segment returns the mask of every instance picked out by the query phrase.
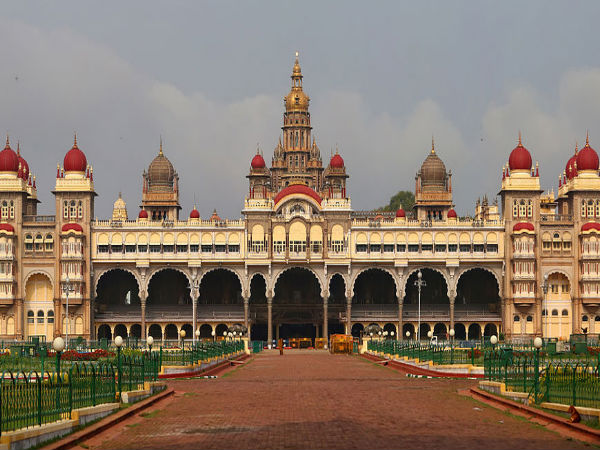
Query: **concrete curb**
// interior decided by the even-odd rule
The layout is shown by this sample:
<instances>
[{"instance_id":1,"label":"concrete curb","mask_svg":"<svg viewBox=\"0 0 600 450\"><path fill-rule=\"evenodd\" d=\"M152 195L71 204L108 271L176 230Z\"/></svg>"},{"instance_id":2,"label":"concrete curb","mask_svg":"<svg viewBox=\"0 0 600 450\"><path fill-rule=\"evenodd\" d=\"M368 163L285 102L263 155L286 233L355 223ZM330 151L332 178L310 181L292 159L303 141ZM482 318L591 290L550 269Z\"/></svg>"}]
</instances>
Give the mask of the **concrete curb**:
<instances>
[{"instance_id":1,"label":"concrete curb","mask_svg":"<svg viewBox=\"0 0 600 450\"><path fill-rule=\"evenodd\" d=\"M463 373L445 372L425 369L408 364L393 360L390 360L376 356L367 354L366 353L359 355L364 358L373 362L383 362L385 366L389 367L396 370L414 375L419 375L427 377L444 378L478 379L483 378L483 374L469 374Z\"/></svg>"},{"instance_id":2,"label":"concrete curb","mask_svg":"<svg viewBox=\"0 0 600 450\"><path fill-rule=\"evenodd\" d=\"M200 377L208 375L213 375L219 373L229 367L233 365L232 361L243 361L246 359L250 358L250 355L244 354L243 355L230 359L225 360L218 364L212 367L200 372L187 372L167 374L163 374L159 375L159 380Z\"/></svg>"},{"instance_id":3,"label":"concrete curb","mask_svg":"<svg viewBox=\"0 0 600 450\"><path fill-rule=\"evenodd\" d=\"M578 423L571 423L565 418L554 415L525 405L521 403L517 402L489 393L478 388L470 388L468 391L472 397L481 400L482 397L485 403L492 404L491 406L501 406L514 411L517 411L549 423L557 427L570 433L576 433L579 439L598 445L600 442L600 430Z\"/></svg>"},{"instance_id":4,"label":"concrete curb","mask_svg":"<svg viewBox=\"0 0 600 450\"><path fill-rule=\"evenodd\" d=\"M110 415L96 423L69 435L62 439L53 443L43 447L44 450L64 450L70 448L83 441L115 425L124 419L133 415L161 400L175 393L174 389L168 389L135 404L130 407L122 410Z\"/></svg>"}]
</instances>

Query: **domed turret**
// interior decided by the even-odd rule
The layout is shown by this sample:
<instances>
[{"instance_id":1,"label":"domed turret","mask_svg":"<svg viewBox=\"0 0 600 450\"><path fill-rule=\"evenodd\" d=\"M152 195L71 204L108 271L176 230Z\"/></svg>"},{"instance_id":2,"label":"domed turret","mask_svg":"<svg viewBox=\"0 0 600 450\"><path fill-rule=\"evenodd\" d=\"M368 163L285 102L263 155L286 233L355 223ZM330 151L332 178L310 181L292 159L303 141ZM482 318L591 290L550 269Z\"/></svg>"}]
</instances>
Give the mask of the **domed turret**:
<instances>
[{"instance_id":1,"label":"domed turret","mask_svg":"<svg viewBox=\"0 0 600 450\"><path fill-rule=\"evenodd\" d=\"M254 169L262 169L266 167L265 161L262 155L257 151L257 153L253 158L251 162L251 168Z\"/></svg>"},{"instance_id":2,"label":"domed turret","mask_svg":"<svg viewBox=\"0 0 600 450\"><path fill-rule=\"evenodd\" d=\"M340 168L340 169L344 167L344 161L337 151L336 151L335 155L331 158L330 163L330 167L333 168Z\"/></svg>"},{"instance_id":3,"label":"domed turret","mask_svg":"<svg viewBox=\"0 0 600 450\"><path fill-rule=\"evenodd\" d=\"M452 218L457 218L457 214L455 210L454 209L450 209L447 214L447 216L449 219Z\"/></svg>"},{"instance_id":4,"label":"domed turret","mask_svg":"<svg viewBox=\"0 0 600 450\"><path fill-rule=\"evenodd\" d=\"M192 219L200 219L200 214L198 210L197 210L195 206L194 206L193 210L190 213L189 218Z\"/></svg>"},{"instance_id":5,"label":"domed turret","mask_svg":"<svg viewBox=\"0 0 600 450\"><path fill-rule=\"evenodd\" d=\"M16 153L11 149L8 136L7 137L6 144L4 149L0 153L0 172L18 172L19 168L19 161Z\"/></svg>"},{"instance_id":6,"label":"domed turret","mask_svg":"<svg viewBox=\"0 0 600 450\"><path fill-rule=\"evenodd\" d=\"M128 219L126 206L126 202L123 200L121 192L119 192L118 199L114 202L113 207L112 221L123 221Z\"/></svg>"},{"instance_id":7,"label":"domed turret","mask_svg":"<svg viewBox=\"0 0 600 450\"><path fill-rule=\"evenodd\" d=\"M580 150L577 156L577 172L582 171L589 170L598 171L599 165L599 159L598 155L594 149L589 145L589 136L586 136L586 143L585 147Z\"/></svg>"},{"instance_id":8,"label":"domed turret","mask_svg":"<svg viewBox=\"0 0 600 450\"><path fill-rule=\"evenodd\" d=\"M63 165L65 172L85 172L87 167L87 160L85 155L78 147L77 141L77 137L75 134L74 141L72 148L66 153L64 158Z\"/></svg>"},{"instance_id":9,"label":"domed turret","mask_svg":"<svg viewBox=\"0 0 600 450\"><path fill-rule=\"evenodd\" d=\"M173 166L167 157L164 156L162 145L162 141L161 139L159 153L151 163L148 169L148 180L150 189L159 188L154 190L161 190L166 189L170 190L172 189L175 176L175 171Z\"/></svg>"},{"instance_id":10,"label":"domed turret","mask_svg":"<svg viewBox=\"0 0 600 450\"><path fill-rule=\"evenodd\" d=\"M522 145L521 136L519 132L519 136L518 145L512 151L509 158L509 167L511 171L519 170L526 171L531 171L532 164L532 160L531 155L527 149Z\"/></svg>"},{"instance_id":11,"label":"domed turret","mask_svg":"<svg viewBox=\"0 0 600 450\"><path fill-rule=\"evenodd\" d=\"M297 111L307 111L309 106L310 99L308 95L305 94L302 88L302 78L303 78L298 58L298 52L296 52L296 58L291 77L292 79L292 88L289 94L284 99L286 111L290 112Z\"/></svg>"},{"instance_id":12,"label":"domed turret","mask_svg":"<svg viewBox=\"0 0 600 450\"><path fill-rule=\"evenodd\" d=\"M445 165L436 153L433 140L432 138L432 146L431 151L423 163L420 170L421 176L421 186L424 191L445 189L447 177L447 173Z\"/></svg>"},{"instance_id":13,"label":"domed turret","mask_svg":"<svg viewBox=\"0 0 600 450\"><path fill-rule=\"evenodd\" d=\"M396 212L396 218L405 218L406 216L406 214L403 208L401 206Z\"/></svg>"},{"instance_id":14,"label":"domed turret","mask_svg":"<svg viewBox=\"0 0 600 450\"><path fill-rule=\"evenodd\" d=\"M21 169L21 177L22 179L27 181L29 177L29 167L27 161L21 156L20 151L20 145L18 142L17 149L17 156Z\"/></svg>"},{"instance_id":15,"label":"domed turret","mask_svg":"<svg viewBox=\"0 0 600 450\"><path fill-rule=\"evenodd\" d=\"M148 219L148 212L146 210L142 209L141 209L138 215L138 218L141 219Z\"/></svg>"}]
</instances>

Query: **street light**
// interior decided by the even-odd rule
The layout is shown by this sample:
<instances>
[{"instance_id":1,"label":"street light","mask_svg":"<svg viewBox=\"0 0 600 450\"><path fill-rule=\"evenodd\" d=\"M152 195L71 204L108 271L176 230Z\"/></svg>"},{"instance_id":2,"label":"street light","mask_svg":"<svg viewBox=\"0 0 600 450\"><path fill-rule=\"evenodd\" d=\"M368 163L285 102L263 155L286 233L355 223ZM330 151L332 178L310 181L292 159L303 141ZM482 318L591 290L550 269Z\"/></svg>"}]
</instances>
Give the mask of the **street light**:
<instances>
[{"instance_id":1,"label":"street light","mask_svg":"<svg viewBox=\"0 0 600 450\"><path fill-rule=\"evenodd\" d=\"M417 336L417 340L420 341L420 337L421 315L421 289L426 286L426 282L422 279L422 273L420 269L417 274L417 279L414 283L415 287L416 285L418 289L418 323Z\"/></svg>"},{"instance_id":2,"label":"street light","mask_svg":"<svg viewBox=\"0 0 600 450\"><path fill-rule=\"evenodd\" d=\"M408 339L409 339L411 334L410 331L407 330L405 334L407 338Z\"/></svg>"},{"instance_id":3,"label":"street light","mask_svg":"<svg viewBox=\"0 0 600 450\"><path fill-rule=\"evenodd\" d=\"M147 340L147 344L150 352L152 351L152 347L154 340L155 339L151 336L148 336Z\"/></svg>"},{"instance_id":4,"label":"street light","mask_svg":"<svg viewBox=\"0 0 600 450\"><path fill-rule=\"evenodd\" d=\"M198 290L200 282L196 277L192 281L188 283L188 288L190 289L190 293L192 297L193 322L192 327L193 325L193 329L196 329L197 322L196 311L196 300L194 297Z\"/></svg>"},{"instance_id":5,"label":"street light","mask_svg":"<svg viewBox=\"0 0 600 450\"><path fill-rule=\"evenodd\" d=\"M211 335L213 338L213 342L215 342L216 337L216 333L214 329L211 331Z\"/></svg>"},{"instance_id":6,"label":"street light","mask_svg":"<svg viewBox=\"0 0 600 450\"><path fill-rule=\"evenodd\" d=\"M433 337L433 333L430 329L427 333L427 337L431 339Z\"/></svg>"},{"instance_id":7,"label":"street light","mask_svg":"<svg viewBox=\"0 0 600 450\"><path fill-rule=\"evenodd\" d=\"M115 337L114 343L117 348L117 356L118 362L117 360L118 376L118 384L119 400L121 399L122 387L122 378L121 355L121 347L123 344L123 338L120 336L116 336L118 337Z\"/></svg>"},{"instance_id":8,"label":"street light","mask_svg":"<svg viewBox=\"0 0 600 450\"><path fill-rule=\"evenodd\" d=\"M200 329L198 329L200 328L196 329L195 333L196 339L196 341L199 341L200 333Z\"/></svg>"},{"instance_id":9,"label":"street light","mask_svg":"<svg viewBox=\"0 0 600 450\"><path fill-rule=\"evenodd\" d=\"M536 350L535 356L534 369L534 390L535 394L534 401L536 403L538 402L539 388L539 353L543 343L542 339L539 337L534 338L534 346Z\"/></svg>"},{"instance_id":10,"label":"street light","mask_svg":"<svg viewBox=\"0 0 600 450\"><path fill-rule=\"evenodd\" d=\"M69 293L74 292L74 288L71 283L68 275L67 276L64 283L63 284L63 292L65 293L66 299L66 348L68 348L68 343L69 321Z\"/></svg>"},{"instance_id":11,"label":"street light","mask_svg":"<svg viewBox=\"0 0 600 450\"><path fill-rule=\"evenodd\" d=\"M54 339L53 344L53 349L55 350L56 354L56 362L57 382L60 372L60 365L61 353L65 348L65 342L63 338L62 337L58 337Z\"/></svg>"},{"instance_id":12,"label":"street light","mask_svg":"<svg viewBox=\"0 0 600 450\"><path fill-rule=\"evenodd\" d=\"M394 330L393 332L392 330L390 334L393 340L393 337L394 339L395 334Z\"/></svg>"},{"instance_id":13,"label":"street light","mask_svg":"<svg viewBox=\"0 0 600 450\"><path fill-rule=\"evenodd\" d=\"M493 350L495 350L495 346L498 342L498 339L496 335L492 335L490 338L490 342L492 346Z\"/></svg>"},{"instance_id":14,"label":"street light","mask_svg":"<svg viewBox=\"0 0 600 450\"><path fill-rule=\"evenodd\" d=\"M547 340L549 337L549 314L547 301L548 283L548 274L544 274L544 281L542 285L542 288L544 296L544 306L546 313L546 331L545 335Z\"/></svg>"},{"instance_id":15,"label":"street light","mask_svg":"<svg viewBox=\"0 0 600 450\"><path fill-rule=\"evenodd\" d=\"M181 329L179 335L180 333L181 343L181 344L183 350L184 343L184 339L186 335L186 333L184 329Z\"/></svg>"},{"instance_id":16,"label":"street light","mask_svg":"<svg viewBox=\"0 0 600 450\"><path fill-rule=\"evenodd\" d=\"M453 345L454 341L455 331L452 327L449 331L449 335L451 339L451 364L453 364Z\"/></svg>"}]
</instances>

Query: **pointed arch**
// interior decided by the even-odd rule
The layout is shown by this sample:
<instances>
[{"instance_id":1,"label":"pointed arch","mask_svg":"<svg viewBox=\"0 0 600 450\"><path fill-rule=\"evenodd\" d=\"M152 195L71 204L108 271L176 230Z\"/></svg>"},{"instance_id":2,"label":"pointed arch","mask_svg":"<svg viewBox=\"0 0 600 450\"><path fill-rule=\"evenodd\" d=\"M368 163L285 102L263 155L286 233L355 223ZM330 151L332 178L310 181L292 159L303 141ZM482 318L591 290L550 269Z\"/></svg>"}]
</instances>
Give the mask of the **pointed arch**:
<instances>
[{"instance_id":1,"label":"pointed arch","mask_svg":"<svg viewBox=\"0 0 600 450\"><path fill-rule=\"evenodd\" d=\"M404 297L406 294L406 290L408 283L408 281L412 274L416 273L421 270L428 269L438 273L442 276L446 284L447 288L447 296L450 297L451 293L451 289L454 289L454 285L453 287L446 272L435 266L428 266L424 265L422 266L414 267L407 272L404 278L403 283L403 291Z\"/></svg>"},{"instance_id":2,"label":"pointed arch","mask_svg":"<svg viewBox=\"0 0 600 450\"><path fill-rule=\"evenodd\" d=\"M279 278L286 272L292 269L302 269L307 271L314 275L319 285L321 292L321 296L324 297L328 294L328 289L325 285L323 280L312 268L304 266L298 265L293 266L285 267L279 270L273 278L270 289L272 296L274 296L274 291L277 284Z\"/></svg>"},{"instance_id":3,"label":"pointed arch","mask_svg":"<svg viewBox=\"0 0 600 450\"><path fill-rule=\"evenodd\" d=\"M94 291L97 297L98 293L97 290L101 278L108 273L119 270L126 272L132 275L137 283L138 289L140 292L142 289L142 284L138 274L134 271L128 268L124 267L111 267L95 273L94 287Z\"/></svg>"},{"instance_id":4,"label":"pointed arch","mask_svg":"<svg viewBox=\"0 0 600 450\"><path fill-rule=\"evenodd\" d=\"M359 276L365 272L373 269L382 271L388 273L391 277L394 283L396 295L398 294L399 287L399 283L395 275L392 271L385 267L368 267L362 269L355 274L354 275L351 280L350 287L350 295L353 295L355 287L356 282Z\"/></svg>"}]
</instances>

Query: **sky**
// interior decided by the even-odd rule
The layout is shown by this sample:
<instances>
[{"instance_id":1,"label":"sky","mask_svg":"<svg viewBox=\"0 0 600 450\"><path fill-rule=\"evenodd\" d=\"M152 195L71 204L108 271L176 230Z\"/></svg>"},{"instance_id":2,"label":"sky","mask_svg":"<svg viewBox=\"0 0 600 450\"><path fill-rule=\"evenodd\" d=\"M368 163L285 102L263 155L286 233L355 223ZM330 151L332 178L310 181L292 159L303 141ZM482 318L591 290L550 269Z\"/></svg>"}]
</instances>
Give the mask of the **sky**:
<instances>
[{"instance_id":1,"label":"sky","mask_svg":"<svg viewBox=\"0 0 600 450\"><path fill-rule=\"evenodd\" d=\"M459 215L472 215L477 198L486 194L492 200L499 190L502 170L521 130L523 142L539 165L543 189L557 188L558 178L578 141L581 146L588 130L591 145L600 149L600 44L597 25L600 1L458 1L447 2L267 1L75 1L2 2L0 25L0 130L8 133L13 144L20 142L21 150L37 180L40 214L52 214L56 168L72 145L74 131L94 171L97 217L108 218L120 190L132 216L136 217L141 199L142 173L157 154L161 135L165 153L179 174L183 218L196 204L203 218L216 208L222 217L241 218L250 161L259 145L268 164L281 131L284 96L288 93L295 51L299 51L306 93L311 97L312 126L325 164L336 147L343 156L349 176L348 191L355 211L382 207L398 190L414 190L415 176L435 137L436 151L453 175L454 202Z\"/></svg>"}]
</instances>

